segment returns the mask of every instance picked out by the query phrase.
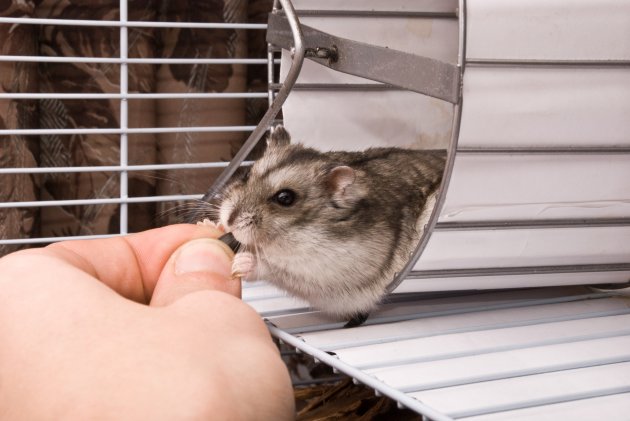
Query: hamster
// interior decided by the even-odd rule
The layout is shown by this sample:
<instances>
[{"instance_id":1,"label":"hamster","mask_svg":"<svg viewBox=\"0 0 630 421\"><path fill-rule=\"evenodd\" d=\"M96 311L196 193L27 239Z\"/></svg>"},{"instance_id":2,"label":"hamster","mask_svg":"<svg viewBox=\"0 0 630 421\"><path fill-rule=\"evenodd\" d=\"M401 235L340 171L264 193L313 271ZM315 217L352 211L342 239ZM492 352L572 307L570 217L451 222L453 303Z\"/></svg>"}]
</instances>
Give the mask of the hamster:
<instances>
[{"instance_id":1,"label":"hamster","mask_svg":"<svg viewBox=\"0 0 630 421\"><path fill-rule=\"evenodd\" d=\"M219 223L242 245L234 260L233 273L246 280L263 279L293 295L307 301L314 307L328 314L349 320L347 326L360 325L378 304L395 275L405 265L418 242L431 211L442 177L446 155L445 150L412 150L396 148L371 148L361 152L322 152L297 144L291 144L288 132L278 125L270 134L266 151L262 157L231 180L219 194Z\"/></svg>"}]
</instances>

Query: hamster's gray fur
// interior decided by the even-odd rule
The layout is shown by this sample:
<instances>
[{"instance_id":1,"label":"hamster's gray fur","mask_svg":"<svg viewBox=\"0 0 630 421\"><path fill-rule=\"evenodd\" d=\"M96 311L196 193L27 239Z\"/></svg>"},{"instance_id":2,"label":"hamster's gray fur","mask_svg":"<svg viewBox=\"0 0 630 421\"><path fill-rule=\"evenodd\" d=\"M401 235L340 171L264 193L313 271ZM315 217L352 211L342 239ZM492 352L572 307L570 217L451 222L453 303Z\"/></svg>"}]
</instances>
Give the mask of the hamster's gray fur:
<instances>
[{"instance_id":1,"label":"hamster's gray fur","mask_svg":"<svg viewBox=\"0 0 630 421\"><path fill-rule=\"evenodd\" d=\"M290 136L282 126L277 126L269 137L267 150L261 158L227 185L220 194L220 222L244 247L235 257L234 270L247 278L264 279L331 315L347 318L367 313L377 305L395 274L404 266L418 242L442 178L446 154L443 150L413 150L394 148L371 148L361 152L322 152L296 144L289 144Z\"/></svg>"}]
</instances>

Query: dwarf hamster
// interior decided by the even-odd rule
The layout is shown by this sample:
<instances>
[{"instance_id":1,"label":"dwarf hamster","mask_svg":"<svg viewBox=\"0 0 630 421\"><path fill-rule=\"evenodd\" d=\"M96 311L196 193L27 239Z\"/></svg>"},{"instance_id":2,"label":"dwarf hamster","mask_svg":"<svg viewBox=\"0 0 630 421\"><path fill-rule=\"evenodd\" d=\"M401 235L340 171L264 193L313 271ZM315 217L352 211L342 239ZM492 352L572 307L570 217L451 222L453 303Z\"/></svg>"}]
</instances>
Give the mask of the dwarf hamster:
<instances>
[{"instance_id":1,"label":"dwarf hamster","mask_svg":"<svg viewBox=\"0 0 630 421\"><path fill-rule=\"evenodd\" d=\"M396 148L371 148L361 152L322 152L297 144L291 144L288 132L281 126L276 126L267 140L268 146L263 156L228 183L219 194L219 223L243 245L235 257L233 271L247 280L264 279L326 313L351 320L349 326L361 324L378 303L395 275L405 264L416 246L429 215L442 177L446 154L444 150L412 150Z\"/></svg>"}]
</instances>

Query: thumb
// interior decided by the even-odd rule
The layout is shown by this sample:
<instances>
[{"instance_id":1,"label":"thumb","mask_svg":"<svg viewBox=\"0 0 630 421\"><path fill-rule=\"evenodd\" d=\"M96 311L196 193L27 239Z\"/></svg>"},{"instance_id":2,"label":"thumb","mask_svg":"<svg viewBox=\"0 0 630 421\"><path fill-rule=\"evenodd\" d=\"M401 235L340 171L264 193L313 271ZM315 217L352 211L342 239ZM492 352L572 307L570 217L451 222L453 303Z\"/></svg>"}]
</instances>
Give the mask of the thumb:
<instances>
[{"instance_id":1,"label":"thumb","mask_svg":"<svg viewBox=\"0 0 630 421\"><path fill-rule=\"evenodd\" d=\"M210 290L225 292L239 298L241 294L241 286L240 279L234 279L231 275L231 267L234 254L227 245L216 239L204 238L190 241L179 247L168 260L161 273L150 302L150 306L163 306L171 304L186 295L197 291Z\"/></svg>"}]
</instances>

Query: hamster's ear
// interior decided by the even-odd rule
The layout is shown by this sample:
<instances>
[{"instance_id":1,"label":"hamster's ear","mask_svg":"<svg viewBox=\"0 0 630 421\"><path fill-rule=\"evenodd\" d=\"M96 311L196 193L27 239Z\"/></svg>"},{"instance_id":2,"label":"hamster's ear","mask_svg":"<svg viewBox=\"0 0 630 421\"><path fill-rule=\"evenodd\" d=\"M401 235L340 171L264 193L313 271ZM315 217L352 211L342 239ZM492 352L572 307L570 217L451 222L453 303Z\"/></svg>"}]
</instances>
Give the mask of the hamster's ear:
<instances>
[{"instance_id":1,"label":"hamster's ear","mask_svg":"<svg viewBox=\"0 0 630 421\"><path fill-rule=\"evenodd\" d=\"M272 147L285 146L289 144L291 139L289 134L287 130L285 129L283 125L278 125L270 129L270 133L267 139L267 143L268 147Z\"/></svg>"},{"instance_id":2,"label":"hamster's ear","mask_svg":"<svg viewBox=\"0 0 630 421\"><path fill-rule=\"evenodd\" d=\"M347 208L352 206L359 202L365 195L365 190L357 181L357 174L355 170L347 166L338 166L333 168L328 175L327 186L331 192L333 200L338 207Z\"/></svg>"}]
</instances>

